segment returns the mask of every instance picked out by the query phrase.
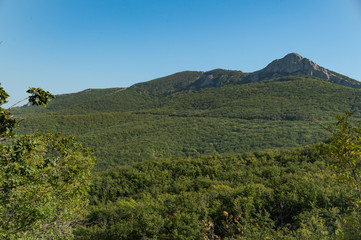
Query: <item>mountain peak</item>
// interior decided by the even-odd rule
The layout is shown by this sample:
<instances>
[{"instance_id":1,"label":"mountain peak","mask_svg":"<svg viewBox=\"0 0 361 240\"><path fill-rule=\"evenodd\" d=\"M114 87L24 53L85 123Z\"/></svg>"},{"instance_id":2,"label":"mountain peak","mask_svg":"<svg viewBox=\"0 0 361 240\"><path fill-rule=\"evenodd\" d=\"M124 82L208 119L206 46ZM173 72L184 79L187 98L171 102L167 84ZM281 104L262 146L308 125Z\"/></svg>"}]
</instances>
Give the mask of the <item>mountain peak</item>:
<instances>
[{"instance_id":1,"label":"mountain peak","mask_svg":"<svg viewBox=\"0 0 361 240\"><path fill-rule=\"evenodd\" d=\"M286 55L283 59L290 61L299 61L303 59L303 58L300 54L296 53L290 53Z\"/></svg>"},{"instance_id":2,"label":"mountain peak","mask_svg":"<svg viewBox=\"0 0 361 240\"><path fill-rule=\"evenodd\" d=\"M325 70L315 63L308 59L303 57L300 55L296 53L291 53L280 59L275 60L268 65L264 70L269 71L267 72L279 73L277 74L287 73L299 75L308 75L313 76L313 73L321 70L326 76L320 77L329 79L328 75Z\"/></svg>"},{"instance_id":3,"label":"mountain peak","mask_svg":"<svg viewBox=\"0 0 361 240\"><path fill-rule=\"evenodd\" d=\"M247 79L252 82L265 80L272 79L285 76L294 75L299 75L310 76L328 80L334 83L347 86L361 88L361 83L357 81L343 76L320 66L314 62L296 53L290 53L283 57L284 58L274 60L263 69L249 74Z\"/></svg>"}]
</instances>

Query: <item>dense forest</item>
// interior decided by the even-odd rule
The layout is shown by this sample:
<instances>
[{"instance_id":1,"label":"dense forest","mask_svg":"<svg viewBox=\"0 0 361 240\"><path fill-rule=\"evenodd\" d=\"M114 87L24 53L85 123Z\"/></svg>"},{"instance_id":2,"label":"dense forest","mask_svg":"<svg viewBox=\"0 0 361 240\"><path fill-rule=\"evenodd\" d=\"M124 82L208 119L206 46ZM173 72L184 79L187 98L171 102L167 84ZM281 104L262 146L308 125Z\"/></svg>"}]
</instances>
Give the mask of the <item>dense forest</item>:
<instances>
[{"instance_id":1,"label":"dense forest","mask_svg":"<svg viewBox=\"0 0 361 240\"><path fill-rule=\"evenodd\" d=\"M153 160L114 168L94 175L93 183L90 193L90 211L77 233L78 239L342 239L350 239L354 229L349 229L345 222L348 217L359 214L355 209L352 197L345 197L352 195L352 190L349 186L338 182L334 173L327 169L329 160L312 146L292 150L259 152L242 155L213 155L190 158Z\"/></svg>"},{"instance_id":2,"label":"dense forest","mask_svg":"<svg viewBox=\"0 0 361 240\"><path fill-rule=\"evenodd\" d=\"M359 198L355 191L359 187L345 167L349 163L359 169L358 154L361 150L359 138L359 127L339 116L337 125L335 115L349 111L353 112L353 119L360 119L360 89L343 86L323 79L307 76L286 76L264 81L250 82L243 72L217 69L206 73L198 72L184 72L129 87L98 90L90 89L74 94L60 95L50 102L47 109L31 106L20 107L12 110L14 119L20 122L17 134L41 133L72 135L86 147L94 148L97 162L92 172L88 198L89 205L82 219L71 224L75 239L316 239L360 239L360 225ZM356 156L343 165L337 165L335 152L343 152L344 142L349 142L354 145L344 145L348 156Z\"/></svg>"},{"instance_id":3,"label":"dense forest","mask_svg":"<svg viewBox=\"0 0 361 240\"><path fill-rule=\"evenodd\" d=\"M361 107L360 90L331 83L325 80L310 77L292 76L259 82L241 84L238 82L220 87L193 88L201 73L196 72L184 72L178 74L144 83L137 84L127 89L88 90L75 94L59 96L49 104L47 109L31 107L16 108L13 113L23 119L19 129L20 133L39 132L60 132L66 135L74 135L87 147L95 148L98 160L97 169L103 170L110 166L160 158L196 156L207 154L245 153L259 150L280 148L287 149L327 140L328 134L323 128L332 122L336 114L341 114L348 110L358 113ZM188 79L193 79L194 83L190 84ZM182 88L183 84L191 86Z\"/></svg>"}]
</instances>

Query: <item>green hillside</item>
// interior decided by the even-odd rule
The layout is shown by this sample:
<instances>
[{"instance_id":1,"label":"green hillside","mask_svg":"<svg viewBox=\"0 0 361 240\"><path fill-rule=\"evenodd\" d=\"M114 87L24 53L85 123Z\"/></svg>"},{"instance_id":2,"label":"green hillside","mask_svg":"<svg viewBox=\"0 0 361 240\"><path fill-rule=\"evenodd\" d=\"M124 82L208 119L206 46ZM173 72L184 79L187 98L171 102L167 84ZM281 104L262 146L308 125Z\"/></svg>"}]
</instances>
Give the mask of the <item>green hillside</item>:
<instances>
[{"instance_id":1,"label":"green hillside","mask_svg":"<svg viewBox=\"0 0 361 240\"><path fill-rule=\"evenodd\" d=\"M174 92L181 91L195 81L201 76L202 72L181 72L169 76L142 83L136 84L128 88L94 89L88 89L78 93L70 94L58 95L55 100L51 101L46 109L34 107L24 107L13 109L14 114L30 114L32 113L49 115L50 114L62 115L100 113L98 112L121 112L130 111L153 108L153 107L158 106L158 98L166 96Z\"/></svg>"},{"instance_id":2,"label":"green hillside","mask_svg":"<svg viewBox=\"0 0 361 240\"><path fill-rule=\"evenodd\" d=\"M328 158L326 144L316 144L329 138L329 134L325 127L334 122L334 116L351 110L356 118L361 119L361 90L356 83L351 87L343 86L349 82L334 83L328 80L309 76L289 75L267 80L253 81L249 74L238 71L217 69L207 72L182 72L126 88L90 89L74 94L61 95L51 102L48 108L24 107L14 109L14 117L23 119L18 130L22 133L45 132L60 132L66 135L75 135L84 145L95 149L98 162L93 175L89 198L90 206L84 220L74 226L76 239L270 239L359 239L360 213L354 204L357 198L350 184L341 182L328 166L332 160Z\"/></svg>"},{"instance_id":3,"label":"green hillside","mask_svg":"<svg viewBox=\"0 0 361 240\"><path fill-rule=\"evenodd\" d=\"M207 72L183 72L144 83L140 83L126 89L87 90L79 93L59 96L49 104L47 109L28 107L17 108L14 112L17 117L25 118L18 131L22 132L45 131L60 132L66 135L73 134L87 146L95 148L98 159L98 169L104 169L111 166L139 161L170 157L196 156L210 154L240 153L264 149L289 148L325 141L328 133L322 128L331 122L335 115L350 110L359 113L361 107L360 90L331 83L326 80L311 77L291 76L265 81L248 83L241 78L246 75L239 71L218 70ZM200 82L205 75L213 75L213 84L201 87Z\"/></svg>"}]
</instances>

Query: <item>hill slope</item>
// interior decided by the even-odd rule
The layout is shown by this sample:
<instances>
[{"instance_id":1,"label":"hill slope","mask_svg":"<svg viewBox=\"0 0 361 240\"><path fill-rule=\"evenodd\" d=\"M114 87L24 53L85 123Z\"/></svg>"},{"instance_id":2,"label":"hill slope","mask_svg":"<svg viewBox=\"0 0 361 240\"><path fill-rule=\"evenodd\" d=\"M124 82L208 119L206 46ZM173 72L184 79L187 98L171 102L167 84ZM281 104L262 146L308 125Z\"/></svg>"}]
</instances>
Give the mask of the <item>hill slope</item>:
<instances>
[{"instance_id":1,"label":"hill slope","mask_svg":"<svg viewBox=\"0 0 361 240\"><path fill-rule=\"evenodd\" d=\"M327 132L322 128L331 122L335 114L340 114L348 110L360 112L361 106L360 94L361 90L357 88L357 81L344 78L338 82L317 77L294 74L267 80L250 81L252 74L235 71L217 69L209 72L183 72L147 82L134 85L126 89L89 90L74 94L60 96L49 104L48 109L28 107L15 109L15 113L25 118L19 131L23 132L44 131L48 130L76 135L85 145L96 148L99 161L98 169L103 169L113 165L158 158L180 156L195 156L214 153L238 153L264 149L289 148L324 141L327 137ZM354 82L353 88L344 86L348 82Z\"/></svg>"}]
</instances>

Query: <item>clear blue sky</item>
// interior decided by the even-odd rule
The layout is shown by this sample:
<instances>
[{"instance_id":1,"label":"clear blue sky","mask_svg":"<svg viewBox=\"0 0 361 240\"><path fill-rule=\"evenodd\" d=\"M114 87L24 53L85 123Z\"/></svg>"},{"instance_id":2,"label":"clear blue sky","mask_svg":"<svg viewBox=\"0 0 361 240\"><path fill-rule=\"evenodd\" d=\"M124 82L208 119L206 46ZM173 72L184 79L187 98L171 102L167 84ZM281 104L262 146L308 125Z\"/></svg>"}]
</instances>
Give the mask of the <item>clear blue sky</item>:
<instances>
[{"instance_id":1,"label":"clear blue sky","mask_svg":"<svg viewBox=\"0 0 361 240\"><path fill-rule=\"evenodd\" d=\"M9 101L13 102L24 97L28 86L41 87L56 94L75 92L90 88L127 87L135 83L149 80L185 70L207 71L216 68L239 70L249 72L261 69L274 59L282 57L290 52L296 52L314 61L322 66L361 81L361 0L188 0L21 0L0 0L0 82L12 97Z\"/></svg>"}]
</instances>

